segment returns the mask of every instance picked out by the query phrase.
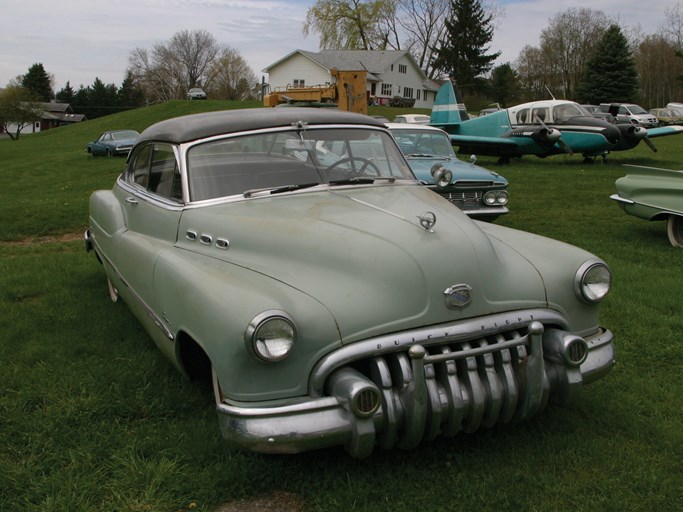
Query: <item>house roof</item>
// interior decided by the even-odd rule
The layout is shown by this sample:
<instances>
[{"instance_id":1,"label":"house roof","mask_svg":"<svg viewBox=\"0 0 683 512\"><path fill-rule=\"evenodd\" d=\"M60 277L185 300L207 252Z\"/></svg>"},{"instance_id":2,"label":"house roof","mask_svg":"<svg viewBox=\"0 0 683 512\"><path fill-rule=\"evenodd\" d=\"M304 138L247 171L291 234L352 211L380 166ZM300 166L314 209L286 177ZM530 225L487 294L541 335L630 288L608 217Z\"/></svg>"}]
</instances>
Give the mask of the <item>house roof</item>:
<instances>
[{"instance_id":1,"label":"house roof","mask_svg":"<svg viewBox=\"0 0 683 512\"><path fill-rule=\"evenodd\" d=\"M41 115L41 119L48 120L54 120L67 123L80 122L86 120L86 116L82 114L63 113L57 112L50 112L46 111Z\"/></svg>"},{"instance_id":2,"label":"house roof","mask_svg":"<svg viewBox=\"0 0 683 512\"><path fill-rule=\"evenodd\" d=\"M40 103L41 108L46 112L61 113L65 114L73 111L69 103L61 103L52 101L50 102L46 102Z\"/></svg>"},{"instance_id":3,"label":"house roof","mask_svg":"<svg viewBox=\"0 0 683 512\"><path fill-rule=\"evenodd\" d=\"M368 71L368 81L382 81L377 75L384 73L398 60L406 56L412 61L415 67L422 76L425 88L438 90L438 86L427 77L417 64L411 54L406 50L323 50L316 52L301 50L295 50L262 70L267 73L271 69L298 53L308 58L320 66L328 70L335 68L342 71L361 70Z\"/></svg>"}]
</instances>

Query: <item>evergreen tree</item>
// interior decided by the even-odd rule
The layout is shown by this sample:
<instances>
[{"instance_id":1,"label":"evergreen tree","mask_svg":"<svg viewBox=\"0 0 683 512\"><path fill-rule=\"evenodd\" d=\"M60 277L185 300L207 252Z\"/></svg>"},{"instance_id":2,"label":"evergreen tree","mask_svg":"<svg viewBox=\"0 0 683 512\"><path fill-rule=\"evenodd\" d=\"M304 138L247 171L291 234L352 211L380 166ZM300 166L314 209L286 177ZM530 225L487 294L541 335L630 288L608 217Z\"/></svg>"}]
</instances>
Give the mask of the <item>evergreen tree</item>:
<instances>
[{"instance_id":1,"label":"evergreen tree","mask_svg":"<svg viewBox=\"0 0 683 512\"><path fill-rule=\"evenodd\" d=\"M75 98L75 91L71 86L68 80L66 84L61 90L56 93L55 97L58 102L65 103L69 104L73 106Z\"/></svg>"},{"instance_id":2,"label":"evergreen tree","mask_svg":"<svg viewBox=\"0 0 683 512\"><path fill-rule=\"evenodd\" d=\"M639 83L635 61L629 48L627 40L618 25L611 25L607 30L599 42L592 57L587 61L581 81L577 87L576 92L577 100L588 103L598 104L602 102L613 102L617 103L634 102L638 93Z\"/></svg>"},{"instance_id":3,"label":"evergreen tree","mask_svg":"<svg viewBox=\"0 0 683 512\"><path fill-rule=\"evenodd\" d=\"M40 100L38 101L49 102L53 97L53 92L51 84L51 79L40 62L31 66L21 80L21 86L30 91Z\"/></svg>"},{"instance_id":4,"label":"evergreen tree","mask_svg":"<svg viewBox=\"0 0 683 512\"><path fill-rule=\"evenodd\" d=\"M121 108L131 108L143 106L145 103L145 98L144 93L140 87L136 83L131 72L129 70L117 92L118 103Z\"/></svg>"},{"instance_id":5,"label":"evergreen tree","mask_svg":"<svg viewBox=\"0 0 683 512\"><path fill-rule=\"evenodd\" d=\"M464 93L484 92L486 88L486 81L482 75L491 70L494 62L501 52L486 54L493 37L492 14L487 14L481 4L480 0L451 0L451 12L445 23L445 37L441 44L440 48L435 49L435 58L432 64L433 68L440 70L453 79L460 86Z\"/></svg>"},{"instance_id":6,"label":"evergreen tree","mask_svg":"<svg viewBox=\"0 0 683 512\"><path fill-rule=\"evenodd\" d=\"M118 90L115 84L105 84L97 76L92 86L88 88L88 111L87 115L89 119L92 119L117 112Z\"/></svg>"},{"instance_id":7,"label":"evergreen tree","mask_svg":"<svg viewBox=\"0 0 683 512\"><path fill-rule=\"evenodd\" d=\"M509 106L519 98L519 80L518 76L509 63L507 63L494 67L491 74L490 97L503 108Z\"/></svg>"}]
</instances>

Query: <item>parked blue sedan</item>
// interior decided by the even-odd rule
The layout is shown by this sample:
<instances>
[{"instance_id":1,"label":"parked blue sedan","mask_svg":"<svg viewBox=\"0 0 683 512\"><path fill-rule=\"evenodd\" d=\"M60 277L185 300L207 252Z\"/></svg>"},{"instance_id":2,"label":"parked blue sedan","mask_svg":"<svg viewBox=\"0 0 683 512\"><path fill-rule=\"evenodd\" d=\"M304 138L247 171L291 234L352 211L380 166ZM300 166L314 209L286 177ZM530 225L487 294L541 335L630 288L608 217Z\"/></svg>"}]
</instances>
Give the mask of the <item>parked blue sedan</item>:
<instances>
[{"instance_id":1,"label":"parked blue sedan","mask_svg":"<svg viewBox=\"0 0 683 512\"><path fill-rule=\"evenodd\" d=\"M417 178L461 209L469 216L478 220L494 221L498 216L508 213L507 205L510 196L507 191L508 181L497 173L458 159L453 149L447 134L442 130L431 126L401 123L387 123L387 124Z\"/></svg>"},{"instance_id":2,"label":"parked blue sedan","mask_svg":"<svg viewBox=\"0 0 683 512\"><path fill-rule=\"evenodd\" d=\"M87 144L86 149L87 153L94 156L101 155L111 156L124 155L128 154L139 136L138 132L134 130L116 130L102 133L96 140Z\"/></svg>"}]
</instances>

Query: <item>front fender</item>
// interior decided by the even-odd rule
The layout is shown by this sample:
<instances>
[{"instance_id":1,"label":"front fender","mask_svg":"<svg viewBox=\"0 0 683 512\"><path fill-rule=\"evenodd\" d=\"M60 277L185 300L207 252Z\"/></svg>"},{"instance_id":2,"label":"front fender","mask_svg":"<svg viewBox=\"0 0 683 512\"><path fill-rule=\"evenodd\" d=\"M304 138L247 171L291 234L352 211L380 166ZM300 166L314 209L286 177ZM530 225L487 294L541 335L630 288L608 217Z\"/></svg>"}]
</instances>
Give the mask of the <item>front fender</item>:
<instances>
[{"instance_id":1,"label":"front fender","mask_svg":"<svg viewBox=\"0 0 683 512\"><path fill-rule=\"evenodd\" d=\"M594 255L580 248L549 238L493 224L483 224L482 228L489 236L508 246L520 254L536 268L542 278L545 289L548 306L562 314L567 320L567 329L581 336L594 334L599 328L599 305L587 303L578 298L574 290L575 276L580 267L587 261L602 261Z\"/></svg>"},{"instance_id":2,"label":"front fender","mask_svg":"<svg viewBox=\"0 0 683 512\"><path fill-rule=\"evenodd\" d=\"M155 266L154 279L161 311L159 315L172 333L185 332L200 345L211 361L224 395L230 399L242 401L268 400L307 394L308 378L314 364L323 355L341 346L339 329L331 313L318 301L296 289L264 275L218 259L174 247L161 254ZM297 330L297 341L289 357L277 363L266 363L258 360L248 352L244 333L254 317L269 310L285 311L294 318Z\"/></svg>"}]
</instances>

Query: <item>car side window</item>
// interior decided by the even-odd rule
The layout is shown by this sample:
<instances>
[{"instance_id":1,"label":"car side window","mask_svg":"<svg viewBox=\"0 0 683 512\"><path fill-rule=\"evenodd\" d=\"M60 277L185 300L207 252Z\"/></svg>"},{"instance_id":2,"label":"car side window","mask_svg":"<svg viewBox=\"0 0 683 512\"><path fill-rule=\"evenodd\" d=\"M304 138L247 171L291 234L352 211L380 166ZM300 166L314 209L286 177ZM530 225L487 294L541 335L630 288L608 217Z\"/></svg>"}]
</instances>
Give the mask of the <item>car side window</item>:
<instances>
[{"instance_id":1,"label":"car side window","mask_svg":"<svg viewBox=\"0 0 683 512\"><path fill-rule=\"evenodd\" d=\"M145 189L147 188L149 177L150 156L151 156L153 146L149 144L138 151L134 156L133 160L130 165L128 175L128 181L136 184Z\"/></svg>"},{"instance_id":2,"label":"car side window","mask_svg":"<svg viewBox=\"0 0 683 512\"><path fill-rule=\"evenodd\" d=\"M165 198L182 201L182 184L179 169L172 146L165 144L148 144L138 150L132 158L127 175L126 180L150 192Z\"/></svg>"},{"instance_id":3,"label":"car side window","mask_svg":"<svg viewBox=\"0 0 683 512\"><path fill-rule=\"evenodd\" d=\"M148 190L166 198L178 200L182 199L182 189L179 169L175 155L171 146L163 144L155 144L152 154L150 171L149 175Z\"/></svg>"}]
</instances>

